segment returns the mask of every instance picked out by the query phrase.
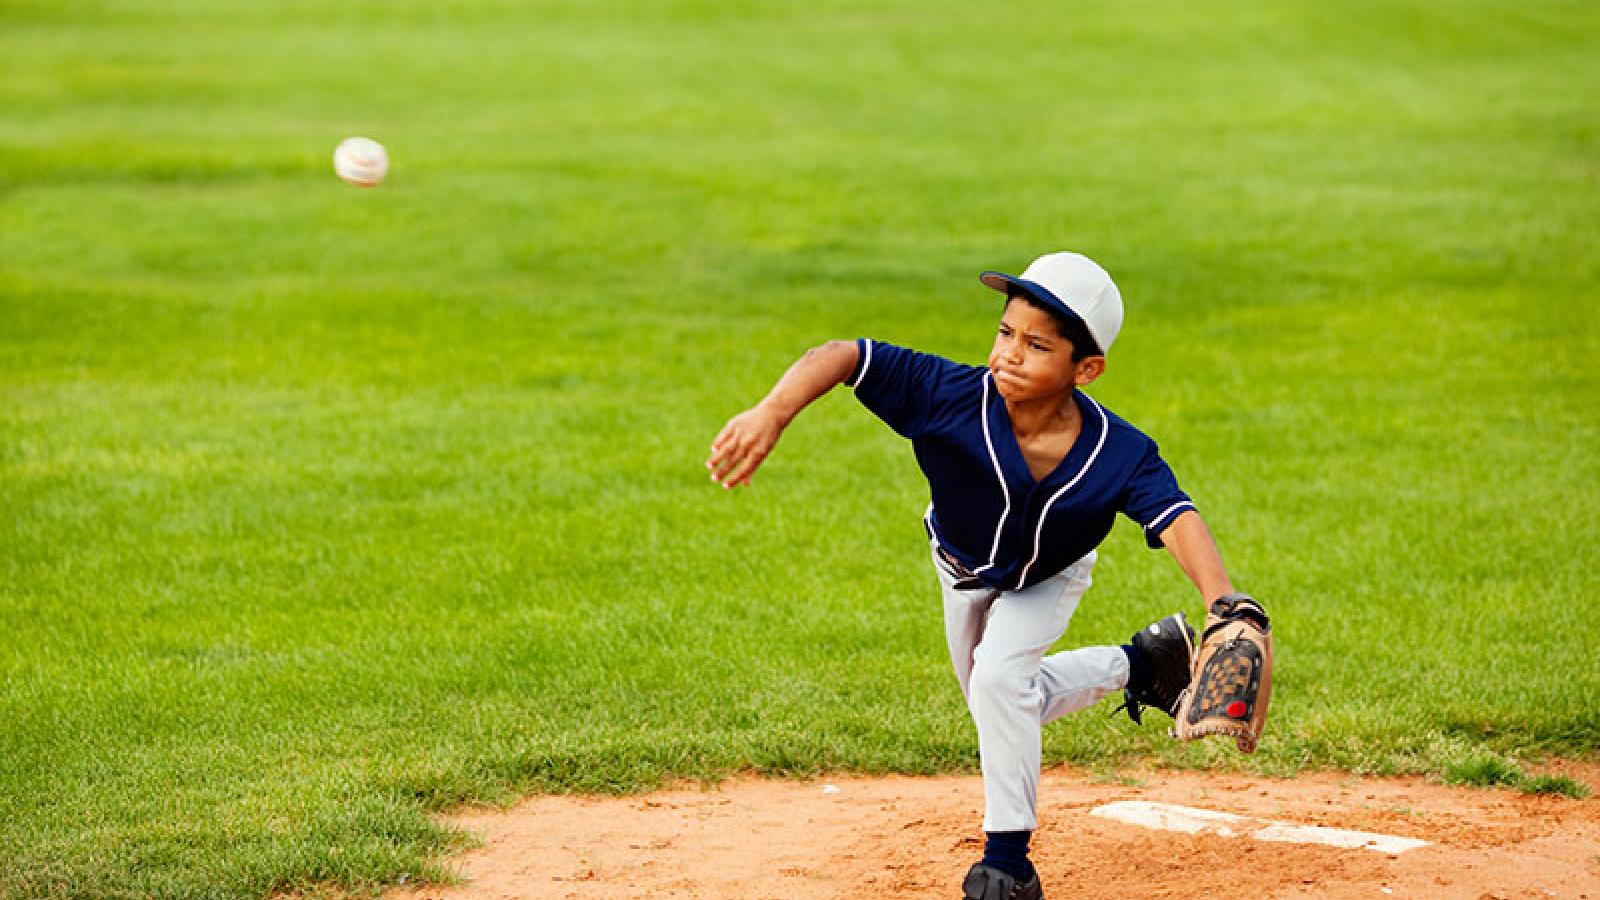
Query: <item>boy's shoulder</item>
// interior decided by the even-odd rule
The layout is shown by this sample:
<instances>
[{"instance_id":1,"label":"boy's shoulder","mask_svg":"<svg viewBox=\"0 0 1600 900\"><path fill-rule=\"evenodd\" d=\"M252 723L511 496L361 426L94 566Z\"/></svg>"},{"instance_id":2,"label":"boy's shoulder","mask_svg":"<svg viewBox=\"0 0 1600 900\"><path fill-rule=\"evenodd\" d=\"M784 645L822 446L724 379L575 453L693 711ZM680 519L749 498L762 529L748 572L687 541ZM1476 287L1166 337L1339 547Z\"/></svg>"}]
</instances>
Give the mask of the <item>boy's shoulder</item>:
<instances>
[{"instance_id":1,"label":"boy's shoulder","mask_svg":"<svg viewBox=\"0 0 1600 900\"><path fill-rule=\"evenodd\" d=\"M858 361L849 381L852 387L875 375L905 382L940 382L953 386L968 382L976 385L988 369L984 366L961 363L944 356L876 339L858 338Z\"/></svg>"},{"instance_id":2,"label":"boy's shoulder","mask_svg":"<svg viewBox=\"0 0 1600 900\"><path fill-rule=\"evenodd\" d=\"M862 337L857 339L858 346L864 351L879 356L921 360L940 365L962 369L982 370L986 367L962 363L938 353L874 338Z\"/></svg>"}]
</instances>

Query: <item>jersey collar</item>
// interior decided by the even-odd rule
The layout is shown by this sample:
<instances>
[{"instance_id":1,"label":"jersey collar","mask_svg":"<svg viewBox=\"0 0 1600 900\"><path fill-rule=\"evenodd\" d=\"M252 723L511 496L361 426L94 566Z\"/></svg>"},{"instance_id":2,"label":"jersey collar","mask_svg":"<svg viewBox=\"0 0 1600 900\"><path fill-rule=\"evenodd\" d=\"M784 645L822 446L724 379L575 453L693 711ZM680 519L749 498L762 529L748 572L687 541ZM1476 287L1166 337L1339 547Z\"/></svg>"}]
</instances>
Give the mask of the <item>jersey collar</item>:
<instances>
[{"instance_id":1,"label":"jersey collar","mask_svg":"<svg viewBox=\"0 0 1600 900\"><path fill-rule=\"evenodd\" d=\"M1079 410L1082 424L1073 445L1054 469L1038 482L1034 480L1018 443L1003 399L996 390L991 389L988 407L985 412L989 422L989 433L997 459L1010 482L1031 491L1076 480L1093 463L1094 451L1100 444L1106 423L1098 404L1080 390L1074 389L1072 396ZM992 388L992 375L985 372L985 379L991 379Z\"/></svg>"}]
</instances>

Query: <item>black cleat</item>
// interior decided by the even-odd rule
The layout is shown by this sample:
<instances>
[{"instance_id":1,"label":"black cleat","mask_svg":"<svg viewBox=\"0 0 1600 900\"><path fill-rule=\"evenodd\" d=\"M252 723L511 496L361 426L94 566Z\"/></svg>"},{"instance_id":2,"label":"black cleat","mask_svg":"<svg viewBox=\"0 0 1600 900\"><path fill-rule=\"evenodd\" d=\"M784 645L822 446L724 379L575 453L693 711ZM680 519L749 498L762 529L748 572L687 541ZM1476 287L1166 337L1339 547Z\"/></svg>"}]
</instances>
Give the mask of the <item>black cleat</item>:
<instances>
[{"instance_id":1,"label":"black cleat","mask_svg":"<svg viewBox=\"0 0 1600 900\"><path fill-rule=\"evenodd\" d=\"M965 878L963 885L963 900L1042 900L1043 896L1040 880L1036 871L1028 882L1019 884L1013 876L1000 870L984 865L980 862L972 866Z\"/></svg>"},{"instance_id":2,"label":"black cleat","mask_svg":"<svg viewBox=\"0 0 1600 900\"><path fill-rule=\"evenodd\" d=\"M1141 706L1156 707L1175 717L1179 705L1191 682L1194 632L1185 620L1181 611L1136 632L1130 641L1143 658L1147 670L1141 682L1130 681L1125 691L1125 707L1134 722L1139 723Z\"/></svg>"}]
</instances>

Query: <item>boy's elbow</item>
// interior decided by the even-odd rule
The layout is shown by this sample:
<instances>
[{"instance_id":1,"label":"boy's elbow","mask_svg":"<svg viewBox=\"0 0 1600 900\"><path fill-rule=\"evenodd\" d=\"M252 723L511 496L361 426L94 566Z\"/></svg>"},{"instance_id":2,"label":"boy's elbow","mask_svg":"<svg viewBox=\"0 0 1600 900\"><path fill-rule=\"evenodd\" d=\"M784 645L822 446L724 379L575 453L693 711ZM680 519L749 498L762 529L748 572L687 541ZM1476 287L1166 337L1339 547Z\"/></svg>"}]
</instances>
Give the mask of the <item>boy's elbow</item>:
<instances>
[{"instance_id":1,"label":"boy's elbow","mask_svg":"<svg viewBox=\"0 0 1600 900\"><path fill-rule=\"evenodd\" d=\"M839 380L844 380L853 371L858 359L859 351L855 340L831 340L807 350L802 358L808 360L829 365L829 369L840 371Z\"/></svg>"}]
</instances>

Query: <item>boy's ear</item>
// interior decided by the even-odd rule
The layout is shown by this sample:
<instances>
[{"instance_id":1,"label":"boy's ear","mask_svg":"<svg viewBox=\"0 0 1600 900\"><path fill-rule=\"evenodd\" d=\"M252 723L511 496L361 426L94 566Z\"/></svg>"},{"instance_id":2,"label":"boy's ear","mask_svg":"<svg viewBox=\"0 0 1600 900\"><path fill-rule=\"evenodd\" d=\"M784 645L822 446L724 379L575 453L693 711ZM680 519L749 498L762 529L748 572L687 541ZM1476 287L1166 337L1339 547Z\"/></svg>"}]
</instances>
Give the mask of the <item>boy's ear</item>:
<instances>
[{"instance_id":1,"label":"boy's ear","mask_svg":"<svg viewBox=\"0 0 1600 900\"><path fill-rule=\"evenodd\" d=\"M1092 383L1104 373L1106 366L1106 357L1097 355L1088 357L1078 362L1075 374L1075 385L1087 385Z\"/></svg>"}]
</instances>

